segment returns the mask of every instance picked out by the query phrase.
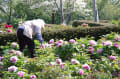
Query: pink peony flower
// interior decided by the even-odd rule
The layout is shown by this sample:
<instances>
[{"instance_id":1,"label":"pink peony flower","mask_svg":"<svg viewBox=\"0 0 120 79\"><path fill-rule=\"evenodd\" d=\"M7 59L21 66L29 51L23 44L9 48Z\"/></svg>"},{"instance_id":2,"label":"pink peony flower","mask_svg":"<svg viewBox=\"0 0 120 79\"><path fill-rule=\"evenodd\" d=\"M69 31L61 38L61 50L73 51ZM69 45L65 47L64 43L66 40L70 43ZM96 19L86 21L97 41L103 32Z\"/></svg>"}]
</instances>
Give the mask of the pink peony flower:
<instances>
[{"instance_id":1,"label":"pink peony flower","mask_svg":"<svg viewBox=\"0 0 120 79\"><path fill-rule=\"evenodd\" d=\"M61 47L63 44L62 43L58 43L57 47Z\"/></svg>"},{"instance_id":2,"label":"pink peony flower","mask_svg":"<svg viewBox=\"0 0 120 79\"><path fill-rule=\"evenodd\" d=\"M66 63L60 63L59 65L62 70L64 68L64 64Z\"/></svg>"},{"instance_id":3,"label":"pink peony flower","mask_svg":"<svg viewBox=\"0 0 120 79\"><path fill-rule=\"evenodd\" d=\"M0 61L0 65L3 65L3 62Z\"/></svg>"},{"instance_id":4,"label":"pink peony flower","mask_svg":"<svg viewBox=\"0 0 120 79\"><path fill-rule=\"evenodd\" d=\"M89 42L92 46L96 46L97 45L96 41L92 40L89 41Z\"/></svg>"},{"instance_id":5,"label":"pink peony flower","mask_svg":"<svg viewBox=\"0 0 120 79\"><path fill-rule=\"evenodd\" d=\"M12 45L12 46L14 49L17 45L17 43L13 42Z\"/></svg>"},{"instance_id":6,"label":"pink peony flower","mask_svg":"<svg viewBox=\"0 0 120 79\"><path fill-rule=\"evenodd\" d=\"M116 43L116 44L113 45L117 48L119 48L120 46L120 45Z\"/></svg>"},{"instance_id":7,"label":"pink peony flower","mask_svg":"<svg viewBox=\"0 0 120 79\"><path fill-rule=\"evenodd\" d=\"M13 56L10 58L10 62L11 61L14 63L16 63L18 60L17 56Z\"/></svg>"},{"instance_id":8,"label":"pink peony flower","mask_svg":"<svg viewBox=\"0 0 120 79\"><path fill-rule=\"evenodd\" d=\"M88 25L85 23L83 23L82 26L84 26L84 27Z\"/></svg>"},{"instance_id":9,"label":"pink peony flower","mask_svg":"<svg viewBox=\"0 0 120 79\"><path fill-rule=\"evenodd\" d=\"M0 59L1 62L4 58L4 56L1 56Z\"/></svg>"},{"instance_id":10,"label":"pink peony flower","mask_svg":"<svg viewBox=\"0 0 120 79\"><path fill-rule=\"evenodd\" d=\"M56 46L58 43L59 42L55 42Z\"/></svg>"},{"instance_id":11,"label":"pink peony flower","mask_svg":"<svg viewBox=\"0 0 120 79\"><path fill-rule=\"evenodd\" d=\"M52 39L48 42L51 44L54 43L54 39Z\"/></svg>"},{"instance_id":12,"label":"pink peony flower","mask_svg":"<svg viewBox=\"0 0 120 79\"><path fill-rule=\"evenodd\" d=\"M44 48L44 46L42 45L40 45L40 48Z\"/></svg>"},{"instance_id":13,"label":"pink peony flower","mask_svg":"<svg viewBox=\"0 0 120 79\"><path fill-rule=\"evenodd\" d=\"M94 48L92 47L87 48L90 50L87 52L93 53L94 52Z\"/></svg>"},{"instance_id":14,"label":"pink peony flower","mask_svg":"<svg viewBox=\"0 0 120 79\"><path fill-rule=\"evenodd\" d=\"M79 64L79 61L75 59L73 59L70 61L74 64Z\"/></svg>"},{"instance_id":15,"label":"pink peony flower","mask_svg":"<svg viewBox=\"0 0 120 79\"><path fill-rule=\"evenodd\" d=\"M81 69L79 69L79 73L80 75L84 75L84 71Z\"/></svg>"},{"instance_id":16,"label":"pink peony flower","mask_svg":"<svg viewBox=\"0 0 120 79\"><path fill-rule=\"evenodd\" d=\"M84 64L83 67L84 68L90 70L90 66L88 64Z\"/></svg>"},{"instance_id":17,"label":"pink peony flower","mask_svg":"<svg viewBox=\"0 0 120 79\"><path fill-rule=\"evenodd\" d=\"M52 48L54 45L53 44L49 44L49 48Z\"/></svg>"},{"instance_id":18,"label":"pink peony flower","mask_svg":"<svg viewBox=\"0 0 120 79\"><path fill-rule=\"evenodd\" d=\"M85 45L83 44L80 46L83 48L85 48Z\"/></svg>"},{"instance_id":19,"label":"pink peony flower","mask_svg":"<svg viewBox=\"0 0 120 79\"><path fill-rule=\"evenodd\" d=\"M47 43L45 43L43 47L45 48L49 47L49 44Z\"/></svg>"},{"instance_id":20,"label":"pink peony flower","mask_svg":"<svg viewBox=\"0 0 120 79\"><path fill-rule=\"evenodd\" d=\"M55 62L50 62L50 66L53 67L55 64Z\"/></svg>"},{"instance_id":21,"label":"pink peony flower","mask_svg":"<svg viewBox=\"0 0 120 79\"><path fill-rule=\"evenodd\" d=\"M24 77L25 72L21 71L20 71L17 73L19 77Z\"/></svg>"},{"instance_id":22,"label":"pink peony flower","mask_svg":"<svg viewBox=\"0 0 120 79\"><path fill-rule=\"evenodd\" d=\"M96 52L100 53L104 50L101 48Z\"/></svg>"},{"instance_id":23,"label":"pink peony flower","mask_svg":"<svg viewBox=\"0 0 120 79\"><path fill-rule=\"evenodd\" d=\"M12 49L8 52L10 53L14 53L15 51L16 50Z\"/></svg>"},{"instance_id":24,"label":"pink peony flower","mask_svg":"<svg viewBox=\"0 0 120 79\"><path fill-rule=\"evenodd\" d=\"M74 39L70 39L69 41L71 44L75 43L75 40Z\"/></svg>"},{"instance_id":25,"label":"pink peony flower","mask_svg":"<svg viewBox=\"0 0 120 79\"><path fill-rule=\"evenodd\" d=\"M16 51L16 55L21 56L22 54L22 52L20 51Z\"/></svg>"},{"instance_id":26,"label":"pink peony flower","mask_svg":"<svg viewBox=\"0 0 120 79\"><path fill-rule=\"evenodd\" d=\"M33 79L38 78L34 75L30 76L30 79Z\"/></svg>"},{"instance_id":27,"label":"pink peony flower","mask_svg":"<svg viewBox=\"0 0 120 79\"><path fill-rule=\"evenodd\" d=\"M116 56L111 56L109 57L111 60L115 60L116 58Z\"/></svg>"},{"instance_id":28,"label":"pink peony flower","mask_svg":"<svg viewBox=\"0 0 120 79\"><path fill-rule=\"evenodd\" d=\"M59 64L62 63L62 60L58 58L57 60L56 58L56 62Z\"/></svg>"},{"instance_id":29,"label":"pink peony flower","mask_svg":"<svg viewBox=\"0 0 120 79\"><path fill-rule=\"evenodd\" d=\"M105 42L103 40L102 44L105 45Z\"/></svg>"},{"instance_id":30,"label":"pink peony flower","mask_svg":"<svg viewBox=\"0 0 120 79\"><path fill-rule=\"evenodd\" d=\"M12 30L11 29L7 29L7 32L12 32Z\"/></svg>"},{"instance_id":31,"label":"pink peony flower","mask_svg":"<svg viewBox=\"0 0 120 79\"><path fill-rule=\"evenodd\" d=\"M59 40L58 43L63 43L63 40Z\"/></svg>"},{"instance_id":32,"label":"pink peony flower","mask_svg":"<svg viewBox=\"0 0 120 79\"><path fill-rule=\"evenodd\" d=\"M18 68L19 67L14 66L10 66L9 68L8 66L8 71L11 72L16 72Z\"/></svg>"},{"instance_id":33,"label":"pink peony flower","mask_svg":"<svg viewBox=\"0 0 120 79\"><path fill-rule=\"evenodd\" d=\"M103 45L108 46L112 46L112 42L111 41L107 41L103 43L105 44Z\"/></svg>"},{"instance_id":34,"label":"pink peony flower","mask_svg":"<svg viewBox=\"0 0 120 79\"><path fill-rule=\"evenodd\" d=\"M119 41L120 41L120 36L118 35L116 35L116 40Z\"/></svg>"}]
</instances>

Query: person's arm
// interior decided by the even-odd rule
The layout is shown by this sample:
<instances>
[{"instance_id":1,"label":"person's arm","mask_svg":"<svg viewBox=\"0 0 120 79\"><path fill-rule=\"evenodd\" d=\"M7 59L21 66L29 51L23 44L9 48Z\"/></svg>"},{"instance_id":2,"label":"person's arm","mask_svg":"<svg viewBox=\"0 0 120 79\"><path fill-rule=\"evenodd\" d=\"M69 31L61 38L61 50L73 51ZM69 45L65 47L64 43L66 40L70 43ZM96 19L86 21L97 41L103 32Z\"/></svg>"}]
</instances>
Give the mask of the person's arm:
<instances>
[{"instance_id":1,"label":"person's arm","mask_svg":"<svg viewBox=\"0 0 120 79\"><path fill-rule=\"evenodd\" d=\"M43 44L43 40L42 36L41 29L40 27L35 27L35 31L37 40L39 40L40 43Z\"/></svg>"},{"instance_id":2,"label":"person's arm","mask_svg":"<svg viewBox=\"0 0 120 79\"><path fill-rule=\"evenodd\" d=\"M36 34L37 40L39 40L40 43L43 44L43 40L44 41L42 37L42 34L38 33Z\"/></svg>"}]
</instances>

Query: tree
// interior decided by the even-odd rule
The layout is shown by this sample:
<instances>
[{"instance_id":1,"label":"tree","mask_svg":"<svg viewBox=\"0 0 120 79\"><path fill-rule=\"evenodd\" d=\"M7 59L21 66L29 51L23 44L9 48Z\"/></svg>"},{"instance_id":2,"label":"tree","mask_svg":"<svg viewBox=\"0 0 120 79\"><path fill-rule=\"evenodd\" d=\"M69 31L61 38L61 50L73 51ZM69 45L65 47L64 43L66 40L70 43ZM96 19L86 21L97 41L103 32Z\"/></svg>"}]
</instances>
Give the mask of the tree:
<instances>
[{"instance_id":1,"label":"tree","mask_svg":"<svg viewBox=\"0 0 120 79\"><path fill-rule=\"evenodd\" d=\"M82 0L47 0L49 1L45 0L47 1L43 2L45 5L45 2L47 7L46 8L48 12L48 13L50 16L55 9L57 16L59 14L60 15L61 23L61 24L65 24L70 22L71 20L72 14L77 11L78 13L78 11L82 13L84 9L85 11L86 10L85 7L86 5L84 1ZM82 7L83 9L81 9Z\"/></svg>"},{"instance_id":2,"label":"tree","mask_svg":"<svg viewBox=\"0 0 120 79\"><path fill-rule=\"evenodd\" d=\"M93 0L93 8L94 16L94 20L95 22L99 22L98 10L97 9L96 0Z\"/></svg>"},{"instance_id":3,"label":"tree","mask_svg":"<svg viewBox=\"0 0 120 79\"><path fill-rule=\"evenodd\" d=\"M3 14L7 16L7 21L10 22L11 22L12 15L14 11L13 11L16 4L16 0L0 0L0 9L1 13L5 13Z\"/></svg>"}]
</instances>

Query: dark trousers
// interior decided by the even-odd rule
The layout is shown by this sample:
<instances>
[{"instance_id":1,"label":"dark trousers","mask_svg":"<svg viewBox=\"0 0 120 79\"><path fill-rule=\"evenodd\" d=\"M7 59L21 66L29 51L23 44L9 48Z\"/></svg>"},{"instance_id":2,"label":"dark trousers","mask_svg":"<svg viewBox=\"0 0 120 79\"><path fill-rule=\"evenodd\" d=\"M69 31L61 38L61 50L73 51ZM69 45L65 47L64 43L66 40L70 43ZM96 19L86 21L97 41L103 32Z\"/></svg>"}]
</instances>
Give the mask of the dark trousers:
<instances>
[{"instance_id":1,"label":"dark trousers","mask_svg":"<svg viewBox=\"0 0 120 79\"><path fill-rule=\"evenodd\" d=\"M33 54L36 52L34 51L35 47L34 40L29 38L23 34L24 29L20 29L20 27L17 31L17 36L18 42L20 49L19 49L22 53L24 49L27 44L27 46L31 54L32 59L34 56Z\"/></svg>"}]
</instances>

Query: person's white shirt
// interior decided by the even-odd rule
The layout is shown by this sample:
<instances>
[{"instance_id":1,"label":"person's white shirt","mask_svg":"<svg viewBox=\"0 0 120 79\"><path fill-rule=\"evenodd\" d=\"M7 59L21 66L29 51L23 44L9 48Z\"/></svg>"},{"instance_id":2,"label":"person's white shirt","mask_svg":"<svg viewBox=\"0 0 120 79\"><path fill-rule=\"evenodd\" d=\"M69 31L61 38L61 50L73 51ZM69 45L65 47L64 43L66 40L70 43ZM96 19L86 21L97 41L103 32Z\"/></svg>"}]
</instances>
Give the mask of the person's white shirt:
<instances>
[{"instance_id":1,"label":"person's white shirt","mask_svg":"<svg viewBox=\"0 0 120 79\"><path fill-rule=\"evenodd\" d=\"M32 39L34 34L36 34L39 41L40 40L41 40L40 34L41 36L41 31L44 27L45 26L45 22L41 19L37 19L33 20L26 21L22 24L20 24L18 28L20 28L24 29L24 30L23 34L29 38L31 38Z\"/></svg>"}]
</instances>

